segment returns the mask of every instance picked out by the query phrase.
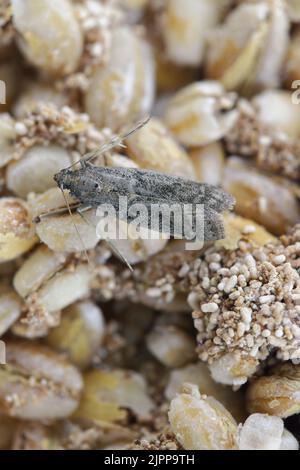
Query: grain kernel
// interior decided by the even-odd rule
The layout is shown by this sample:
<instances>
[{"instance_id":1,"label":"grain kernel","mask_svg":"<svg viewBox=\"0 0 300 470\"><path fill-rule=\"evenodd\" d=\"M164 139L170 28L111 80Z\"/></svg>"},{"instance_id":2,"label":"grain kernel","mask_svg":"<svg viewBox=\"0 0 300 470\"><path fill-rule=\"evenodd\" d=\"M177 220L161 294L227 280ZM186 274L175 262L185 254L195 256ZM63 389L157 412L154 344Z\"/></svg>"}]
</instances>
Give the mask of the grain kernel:
<instances>
[{"instance_id":1,"label":"grain kernel","mask_svg":"<svg viewBox=\"0 0 300 470\"><path fill-rule=\"evenodd\" d=\"M193 166L187 154L177 143L160 120L153 118L148 124L137 133L133 134L126 142L128 148L127 152L131 159L138 164L140 168L152 169L161 172L191 179L195 179L195 174Z\"/></svg>"},{"instance_id":2,"label":"grain kernel","mask_svg":"<svg viewBox=\"0 0 300 470\"><path fill-rule=\"evenodd\" d=\"M171 401L181 390L184 383L195 383L199 388L200 394L214 397L217 400L231 413L238 422L242 421L246 418L243 394L241 391L235 392L229 387L225 387L215 382L212 378L209 369L207 365L199 362L195 364L190 364L182 368L173 370L171 371L169 380L165 390L165 395L167 399Z\"/></svg>"},{"instance_id":3,"label":"grain kernel","mask_svg":"<svg viewBox=\"0 0 300 470\"><path fill-rule=\"evenodd\" d=\"M210 35L207 55L206 68L207 76L213 79L219 79L229 91L239 89L249 94L257 89L270 87L275 88L279 85L281 69L284 61L288 42L288 35L289 23L286 12L284 2L280 1L262 2L253 3L244 2L230 13L223 24Z\"/></svg>"},{"instance_id":4,"label":"grain kernel","mask_svg":"<svg viewBox=\"0 0 300 470\"><path fill-rule=\"evenodd\" d=\"M80 214L75 213L71 216L67 214L59 216L50 216L52 217L42 219L36 226L36 231L41 241L47 245L52 250L56 252L66 252L68 253L81 252L85 250L93 249L99 241L99 238L96 232L96 227L99 220L96 215L96 209L92 209L85 212L82 218ZM75 230L74 224L77 226Z\"/></svg>"},{"instance_id":5,"label":"grain kernel","mask_svg":"<svg viewBox=\"0 0 300 470\"><path fill-rule=\"evenodd\" d=\"M280 235L284 233L299 220L300 210L297 198L297 189L284 179L275 179L270 176L258 171L253 167L239 158L230 157L225 168L223 184L225 189L235 197L236 201L236 209L237 213L246 218L251 219L260 224L273 234ZM262 197L265 202L262 207L260 203Z\"/></svg>"},{"instance_id":6,"label":"grain kernel","mask_svg":"<svg viewBox=\"0 0 300 470\"><path fill-rule=\"evenodd\" d=\"M221 144L216 142L202 148L194 149L190 152L190 156L195 168L197 180L203 182L210 184L217 185L221 185L222 183L224 168L225 161L225 157L223 148Z\"/></svg>"},{"instance_id":7,"label":"grain kernel","mask_svg":"<svg viewBox=\"0 0 300 470\"><path fill-rule=\"evenodd\" d=\"M6 198L2 197L0 201L0 262L7 261L14 259L26 252L37 242L37 237L35 236L34 229L32 222L32 217L26 203L20 199L14 198Z\"/></svg>"},{"instance_id":8,"label":"grain kernel","mask_svg":"<svg viewBox=\"0 0 300 470\"><path fill-rule=\"evenodd\" d=\"M118 225L119 223L120 238L113 240L113 244L117 249L126 259L132 266L142 261L146 261L151 256L163 250L163 249L167 244L168 240L167 235L151 231L148 234L148 229L142 227L135 229L134 224L128 225L126 221L119 220Z\"/></svg>"},{"instance_id":9,"label":"grain kernel","mask_svg":"<svg viewBox=\"0 0 300 470\"><path fill-rule=\"evenodd\" d=\"M28 196L28 203L33 219L37 218L41 215L54 210L65 208L66 204L63 196L61 190L57 187L49 189L40 195L30 194ZM73 198L69 195L68 191L64 191L64 195L65 195L70 205L75 204L78 202L75 198Z\"/></svg>"},{"instance_id":10,"label":"grain kernel","mask_svg":"<svg viewBox=\"0 0 300 470\"><path fill-rule=\"evenodd\" d=\"M186 146L200 146L208 144L218 140L228 133L235 123L238 115L234 109L235 97L231 95L226 95L221 85L217 82L204 81L202 82L196 82L184 88L172 97L168 105L164 118L166 124L179 141Z\"/></svg>"},{"instance_id":11,"label":"grain kernel","mask_svg":"<svg viewBox=\"0 0 300 470\"><path fill-rule=\"evenodd\" d=\"M197 80L198 76L198 70L193 68L187 67L182 67L175 64L166 59L164 52L157 47L155 51L156 55L156 72L157 88L159 93L169 93L177 90L193 81ZM168 101L169 97L162 95L160 103L163 103L163 110L165 106L165 101ZM159 102L158 100L155 105L156 109ZM154 115L161 115L161 113Z\"/></svg>"},{"instance_id":12,"label":"grain kernel","mask_svg":"<svg viewBox=\"0 0 300 470\"><path fill-rule=\"evenodd\" d=\"M38 289L45 282L53 276L63 265L66 259L63 254L56 254L46 247L47 246L42 245L35 250L24 262L20 268L16 273L13 281L14 287L20 296L25 297Z\"/></svg>"},{"instance_id":13,"label":"grain kernel","mask_svg":"<svg viewBox=\"0 0 300 470\"><path fill-rule=\"evenodd\" d=\"M55 186L53 175L71 164L71 158L67 151L55 145L52 145L47 147L39 146L31 147L19 161L13 162L8 166L6 175L7 181L7 187L20 197L25 197L31 192L42 193L48 189Z\"/></svg>"},{"instance_id":14,"label":"grain kernel","mask_svg":"<svg viewBox=\"0 0 300 470\"><path fill-rule=\"evenodd\" d=\"M239 355L235 355L231 353L228 353L223 356L212 363L209 367L211 373L214 380L219 383L226 385L233 385L238 387L246 383L249 377L254 374L258 364L258 361L250 357L240 357Z\"/></svg>"},{"instance_id":15,"label":"grain kernel","mask_svg":"<svg viewBox=\"0 0 300 470\"><path fill-rule=\"evenodd\" d=\"M79 264L70 272L66 269L58 273L50 279L37 291L38 302L47 312L55 312L66 307L81 298L86 296L89 293L92 274L87 265Z\"/></svg>"},{"instance_id":16,"label":"grain kernel","mask_svg":"<svg viewBox=\"0 0 300 470\"><path fill-rule=\"evenodd\" d=\"M300 119L297 110L297 106L294 105L289 91L279 90L267 90L255 96L253 100L253 103L258 114L259 121L264 124L271 132L278 133L278 132L283 133L291 138L296 139L300 136Z\"/></svg>"},{"instance_id":17,"label":"grain kernel","mask_svg":"<svg viewBox=\"0 0 300 470\"><path fill-rule=\"evenodd\" d=\"M163 364L168 367L180 367L191 361L196 357L195 350L195 343L192 337L176 326L156 326L147 337L147 346L152 355L158 359Z\"/></svg>"},{"instance_id":18,"label":"grain kernel","mask_svg":"<svg viewBox=\"0 0 300 470\"><path fill-rule=\"evenodd\" d=\"M281 444L284 427L282 419L272 416L261 414L252 414L245 422L241 429L239 437L239 450L279 450Z\"/></svg>"},{"instance_id":19,"label":"grain kernel","mask_svg":"<svg viewBox=\"0 0 300 470\"><path fill-rule=\"evenodd\" d=\"M21 341L17 342L8 341L6 345L7 365L3 366L0 372L0 407L3 413L26 420L59 419L71 415L78 405L82 386L82 380L78 371L55 353L44 347Z\"/></svg>"},{"instance_id":20,"label":"grain kernel","mask_svg":"<svg viewBox=\"0 0 300 470\"><path fill-rule=\"evenodd\" d=\"M171 401L169 413L169 419L172 431L185 450L228 450L237 448L237 425L233 418L227 410L218 401L211 397L204 398L200 394L197 385L188 385Z\"/></svg>"},{"instance_id":21,"label":"grain kernel","mask_svg":"<svg viewBox=\"0 0 300 470\"><path fill-rule=\"evenodd\" d=\"M282 438L280 448L279 450L299 450L299 445L298 441L293 435L293 434L286 429L284 429L282 436Z\"/></svg>"},{"instance_id":22,"label":"grain kernel","mask_svg":"<svg viewBox=\"0 0 300 470\"><path fill-rule=\"evenodd\" d=\"M14 148L13 143L16 136L16 132L13 119L8 115L3 114L5 115L1 115L0 126L0 168L4 167L9 161L13 160L14 155Z\"/></svg>"},{"instance_id":23,"label":"grain kernel","mask_svg":"<svg viewBox=\"0 0 300 470\"><path fill-rule=\"evenodd\" d=\"M183 9L181 0L170 0L167 4L166 9L163 13L163 35L166 47L166 56L173 62L180 65L197 66L201 64L204 55L207 35L210 29L217 25L224 10L225 2L221 0L186 0Z\"/></svg>"},{"instance_id":24,"label":"grain kernel","mask_svg":"<svg viewBox=\"0 0 300 470\"><path fill-rule=\"evenodd\" d=\"M19 317L21 313L21 300L14 290L10 286L3 283L0 286L0 338L10 327Z\"/></svg>"},{"instance_id":25,"label":"grain kernel","mask_svg":"<svg viewBox=\"0 0 300 470\"><path fill-rule=\"evenodd\" d=\"M82 51L82 34L76 19L72 3L67 0L53 0L49 2L46 0L28 0L25 5L23 0L12 0L13 18L15 27L19 35L18 45L26 57L28 61L40 69L49 73L62 75L73 72L77 68Z\"/></svg>"},{"instance_id":26,"label":"grain kernel","mask_svg":"<svg viewBox=\"0 0 300 470\"><path fill-rule=\"evenodd\" d=\"M300 409L300 366L286 363L275 367L270 372L271 376L263 376L253 381L249 386L247 393L247 407L250 412L266 413L283 418L299 413Z\"/></svg>"},{"instance_id":27,"label":"grain kernel","mask_svg":"<svg viewBox=\"0 0 300 470\"><path fill-rule=\"evenodd\" d=\"M95 369L86 373L84 377L84 391L79 408L76 412L75 417L93 422L102 424L105 423L122 422L127 415L127 408L141 418L147 418L154 405L152 401L148 396L146 390L146 384L142 376L135 372L123 369L108 371Z\"/></svg>"},{"instance_id":28,"label":"grain kernel","mask_svg":"<svg viewBox=\"0 0 300 470\"><path fill-rule=\"evenodd\" d=\"M99 67L94 71L91 82L85 98L85 108L88 113L96 124L100 127L106 126L114 130L118 130L121 126L128 125L128 121L137 121L139 117L144 115L151 109L154 90L154 84L153 59L149 45L136 36L132 29L125 26L115 29L113 36L109 62L105 66Z\"/></svg>"},{"instance_id":29,"label":"grain kernel","mask_svg":"<svg viewBox=\"0 0 300 470\"><path fill-rule=\"evenodd\" d=\"M104 335L105 327L103 314L99 307L88 301L83 302L79 302L69 307L62 312L62 317L59 326L51 330L46 339L47 344L60 352L64 352L68 357L70 361L80 368L86 368L91 362L94 355L101 343Z\"/></svg>"}]
</instances>

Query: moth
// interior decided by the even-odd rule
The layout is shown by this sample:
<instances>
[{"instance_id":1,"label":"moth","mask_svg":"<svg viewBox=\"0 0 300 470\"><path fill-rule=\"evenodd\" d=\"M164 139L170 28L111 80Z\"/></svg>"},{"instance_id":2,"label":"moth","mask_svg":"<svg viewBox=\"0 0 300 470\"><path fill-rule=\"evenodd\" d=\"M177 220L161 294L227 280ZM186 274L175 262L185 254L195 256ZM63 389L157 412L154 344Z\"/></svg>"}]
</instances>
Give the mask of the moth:
<instances>
[{"instance_id":1,"label":"moth","mask_svg":"<svg viewBox=\"0 0 300 470\"><path fill-rule=\"evenodd\" d=\"M97 208L104 204L110 204L115 210L118 217L129 223L134 219L131 209L137 205L142 205L146 210L146 216L139 218L140 225L151 230L153 213L151 209L154 206L176 208L179 212L182 208L182 215L187 207L190 225L187 238L191 240L195 231L199 214L196 209L200 205L203 209L202 215L203 219L203 241L218 240L224 238L224 229L221 212L234 208L234 200L231 195L219 188L209 184L196 182L179 177L161 173L155 171L132 168L115 168L103 166L96 166L91 163L92 159L106 153L117 145L122 145L124 139L147 123L148 119L139 124L132 130L124 135L117 137L107 144L84 156L79 162L79 168L74 169L74 165L65 169L54 175L54 179L60 189L69 191L70 195L76 198L79 203L76 209L80 214L92 208ZM182 231L174 221L174 217L169 220L168 235L177 238L184 238ZM120 211L120 197L126 198L127 204L127 211ZM159 218L158 231L164 233L164 222Z\"/></svg>"},{"instance_id":2,"label":"moth","mask_svg":"<svg viewBox=\"0 0 300 470\"><path fill-rule=\"evenodd\" d=\"M181 209L181 214L185 213L185 205L188 209L191 221L191 226L188 232L190 240L196 229L196 205L203 207L204 225L203 237L204 241L218 240L224 237L224 229L220 213L233 208L234 202L233 198L222 190L209 184L201 183L153 171L133 168L121 168L99 167L89 163L77 170L64 169L54 176L55 181L61 189L69 190L70 194L79 201L84 209L94 208L108 203L113 206L118 216L129 223L134 222L134 217L131 213L131 208L136 205L144 205L148 216L139 218L139 222L142 227L151 229L152 225L151 217L153 213L151 206L156 205L160 207L164 205ZM174 218L170 218L170 224L168 234L174 237L182 236L181 225L179 229L174 222ZM120 196L127 198L128 204L126 213L121 213L119 201ZM163 232L164 227L163 220L159 219L158 232Z\"/></svg>"}]
</instances>

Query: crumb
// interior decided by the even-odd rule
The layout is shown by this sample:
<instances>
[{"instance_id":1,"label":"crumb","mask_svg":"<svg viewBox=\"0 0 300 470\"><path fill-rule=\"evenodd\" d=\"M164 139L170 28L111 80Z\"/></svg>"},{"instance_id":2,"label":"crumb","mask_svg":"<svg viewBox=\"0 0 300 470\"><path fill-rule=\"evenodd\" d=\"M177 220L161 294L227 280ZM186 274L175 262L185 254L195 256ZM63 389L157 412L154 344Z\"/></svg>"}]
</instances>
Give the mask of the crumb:
<instances>
[{"instance_id":1,"label":"crumb","mask_svg":"<svg viewBox=\"0 0 300 470\"><path fill-rule=\"evenodd\" d=\"M132 445L128 447L128 450L154 450L167 451L182 450L183 448L177 440L174 435L171 431L167 431L157 435L146 438L139 439L135 441Z\"/></svg>"}]
</instances>

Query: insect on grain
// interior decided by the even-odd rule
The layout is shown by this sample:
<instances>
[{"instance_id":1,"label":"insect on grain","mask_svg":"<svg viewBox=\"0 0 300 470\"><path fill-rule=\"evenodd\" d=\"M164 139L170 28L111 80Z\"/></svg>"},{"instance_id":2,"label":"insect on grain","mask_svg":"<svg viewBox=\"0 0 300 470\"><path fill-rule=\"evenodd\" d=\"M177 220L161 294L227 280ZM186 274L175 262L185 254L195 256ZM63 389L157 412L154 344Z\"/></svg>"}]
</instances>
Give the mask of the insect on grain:
<instances>
[{"instance_id":1,"label":"insect on grain","mask_svg":"<svg viewBox=\"0 0 300 470\"><path fill-rule=\"evenodd\" d=\"M199 217L202 218L203 226L202 237L204 241L217 240L224 237L224 227L220 213L233 208L234 202L233 198L221 189L208 184L191 181L186 179L149 170L130 168L115 168L92 165L91 160L104 154L115 147L123 144L123 140L149 122L147 118L125 134L116 137L110 142L92 152L85 155L79 162L81 168L74 168L75 164L62 170L53 177L61 191L68 190L71 196L78 200L78 205L73 208L84 217L84 212L90 209L109 204L113 207L119 219L129 223L133 223L137 212L131 209L137 206L143 206L146 210L146 215L140 216L138 222L143 227L152 230L153 224L153 207L167 208L172 216L169 220L168 230L166 230L163 217L159 217L157 229L160 234L167 234L171 237L191 240L195 239L196 227ZM190 219L189 231L182 233L182 227L175 223L176 216L183 213L187 207ZM120 198L126 198L127 203L126 210L120 210ZM197 210L198 205L204 209L201 216ZM72 212L65 198L70 215Z\"/></svg>"}]
</instances>

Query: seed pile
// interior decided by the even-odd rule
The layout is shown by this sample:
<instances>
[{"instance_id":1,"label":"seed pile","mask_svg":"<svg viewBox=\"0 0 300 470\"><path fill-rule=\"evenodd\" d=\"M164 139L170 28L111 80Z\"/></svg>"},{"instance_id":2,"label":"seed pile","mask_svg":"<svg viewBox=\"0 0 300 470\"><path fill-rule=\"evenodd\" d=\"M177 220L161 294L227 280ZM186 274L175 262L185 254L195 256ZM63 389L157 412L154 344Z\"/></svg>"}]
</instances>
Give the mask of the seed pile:
<instances>
[{"instance_id":1,"label":"seed pile","mask_svg":"<svg viewBox=\"0 0 300 470\"><path fill-rule=\"evenodd\" d=\"M136 302L145 296L148 302L166 304L170 309L177 293L183 293L191 307L195 309L193 315L195 327L199 332L197 339L199 343L198 350L201 360L212 362L226 352L235 352L261 360L265 359L276 349L278 358L286 361L299 359L300 340L299 307L299 274L297 269L299 264L300 236L299 226L296 226L291 234L280 239L280 243L268 244L263 247L255 247L245 240L241 240L237 249L229 251L222 248L209 248L200 256L182 254L158 255L147 263L142 271L139 267L130 278L127 271L117 277L111 269L111 277L100 272L99 289L111 298L115 296L120 298L129 297ZM247 226L245 230L255 233L256 228ZM111 290L108 295L109 285Z\"/></svg>"},{"instance_id":2,"label":"seed pile","mask_svg":"<svg viewBox=\"0 0 300 470\"><path fill-rule=\"evenodd\" d=\"M284 360L299 360L300 349L299 298L300 276L287 260L284 249L278 254L278 247L274 253L262 249L249 253L238 250L234 253L227 254L223 252L207 253L200 267L200 276L203 280L200 284L205 294L205 302L201 306L200 310L193 313L194 323L198 331L199 351L200 358L212 362L226 352L238 351L243 355L249 355L260 360L266 359L271 352L275 350L278 358Z\"/></svg>"},{"instance_id":3,"label":"seed pile","mask_svg":"<svg viewBox=\"0 0 300 470\"><path fill-rule=\"evenodd\" d=\"M113 136L109 129L105 129L101 132L91 123L88 115L77 113L67 106L58 109L55 105L47 104L39 104L32 113L28 113L25 118L11 123L15 133L15 140L11 142L11 148L16 152L12 154L12 161L21 158L27 150L37 145L48 146L52 141L60 146L73 152L78 157L84 154L99 147L105 142L111 140Z\"/></svg>"}]
</instances>

